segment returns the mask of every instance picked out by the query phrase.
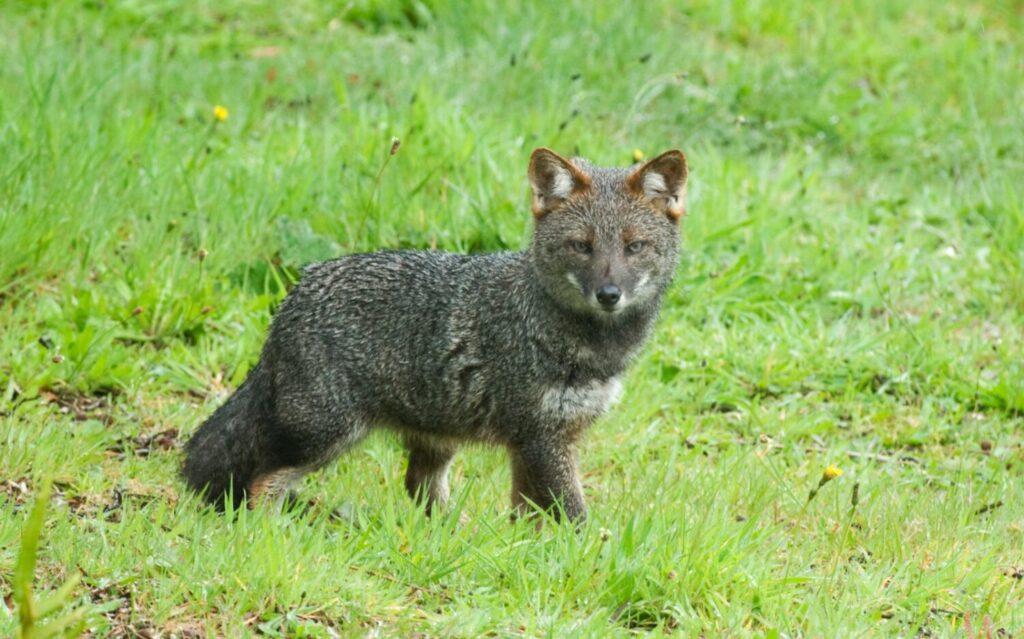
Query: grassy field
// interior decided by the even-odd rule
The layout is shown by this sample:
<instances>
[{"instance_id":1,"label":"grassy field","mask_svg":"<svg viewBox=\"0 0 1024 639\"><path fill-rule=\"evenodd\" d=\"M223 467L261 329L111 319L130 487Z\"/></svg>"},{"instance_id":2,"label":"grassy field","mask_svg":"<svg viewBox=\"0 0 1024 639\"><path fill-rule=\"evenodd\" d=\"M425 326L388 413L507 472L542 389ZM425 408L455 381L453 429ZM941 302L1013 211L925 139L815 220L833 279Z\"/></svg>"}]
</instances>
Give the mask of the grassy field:
<instances>
[{"instance_id":1,"label":"grassy field","mask_svg":"<svg viewBox=\"0 0 1024 639\"><path fill-rule=\"evenodd\" d=\"M5 3L0 8L0 593L0 635L11 636L18 622L10 602L14 560L33 496L48 476L56 482L42 535L36 588L44 592L79 574L73 602L87 607L94 636L516 636L601 637L653 633L722 637L1024 637L1024 12L1018 2L935 3L927 0L671 2L460 3L442 0L124 2ZM273 310L303 264L348 252L387 247L424 247L473 252L524 247L531 230L525 169L530 151L541 145L613 165L678 146L688 154L692 170L684 256L655 336L629 375L623 402L593 428L581 452L591 518L581 530L508 521L509 472L500 450L466 449L453 466L453 511L429 521L404 496L402 452L396 440L380 435L302 485L306 510L281 514L257 510L227 518L202 508L177 479L181 444L254 364ZM807 500L830 464L843 472Z\"/></svg>"}]
</instances>

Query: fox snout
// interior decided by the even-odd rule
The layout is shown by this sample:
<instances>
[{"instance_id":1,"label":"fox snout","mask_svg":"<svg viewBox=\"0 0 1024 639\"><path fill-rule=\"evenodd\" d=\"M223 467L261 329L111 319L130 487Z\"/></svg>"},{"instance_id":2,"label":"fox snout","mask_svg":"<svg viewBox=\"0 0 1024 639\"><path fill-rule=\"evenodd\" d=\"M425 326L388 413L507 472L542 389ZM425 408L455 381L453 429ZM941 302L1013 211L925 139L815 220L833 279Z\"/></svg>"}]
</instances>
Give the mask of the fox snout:
<instances>
[{"instance_id":1,"label":"fox snout","mask_svg":"<svg viewBox=\"0 0 1024 639\"><path fill-rule=\"evenodd\" d=\"M597 300L603 309L611 311L616 307L622 296L622 292L620 288L613 284L607 284L598 288L595 294Z\"/></svg>"},{"instance_id":2,"label":"fox snout","mask_svg":"<svg viewBox=\"0 0 1024 639\"><path fill-rule=\"evenodd\" d=\"M577 301L575 305L579 308L586 309L593 312L613 314L623 310L632 301L631 295L620 282L606 277L598 278L588 278L587 274L568 272L565 277L575 291L574 296Z\"/></svg>"},{"instance_id":3,"label":"fox snout","mask_svg":"<svg viewBox=\"0 0 1024 639\"><path fill-rule=\"evenodd\" d=\"M598 250L594 251L592 266L589 273L583 277L590 283L590 305L595 306L601 311L612 313L622 310L632 301L632 273L622 256L615 255L614 250Z\"/></svg>"}]
</instances>

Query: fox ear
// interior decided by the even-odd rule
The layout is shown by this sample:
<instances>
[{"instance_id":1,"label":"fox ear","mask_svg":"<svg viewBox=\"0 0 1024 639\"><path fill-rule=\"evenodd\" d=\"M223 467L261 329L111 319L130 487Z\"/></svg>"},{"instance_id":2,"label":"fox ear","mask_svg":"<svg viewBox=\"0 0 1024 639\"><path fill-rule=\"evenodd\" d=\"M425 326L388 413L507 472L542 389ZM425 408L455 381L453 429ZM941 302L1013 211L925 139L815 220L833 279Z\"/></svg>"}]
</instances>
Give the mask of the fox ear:
<instances>
[{"instance_id":1,"label":"fox ear","mask_svg":"<svg viewBox=\"0 0 1024 639\"><path fill-rule=\"evenodd\" d=\"M659 211L664 213L676 223L685 213L685 198L688 170L684 154L677 150L670 150L656 157L633 171L626 179L627 190L646 200Z\"/></svg>"},{"instance_id":2,"label":"fox ear","mask_svg":"<svg viewBox=\"0 0 1024 639\"><path fill-rule=\"evenodd\" d=\"M528 174L533 193L532 211L537 219L556 209L572 195L585 191L590 187L591 181L589 176L573 163L547 148L538 148L531 155Z\"/></svg>"}]
</instances>

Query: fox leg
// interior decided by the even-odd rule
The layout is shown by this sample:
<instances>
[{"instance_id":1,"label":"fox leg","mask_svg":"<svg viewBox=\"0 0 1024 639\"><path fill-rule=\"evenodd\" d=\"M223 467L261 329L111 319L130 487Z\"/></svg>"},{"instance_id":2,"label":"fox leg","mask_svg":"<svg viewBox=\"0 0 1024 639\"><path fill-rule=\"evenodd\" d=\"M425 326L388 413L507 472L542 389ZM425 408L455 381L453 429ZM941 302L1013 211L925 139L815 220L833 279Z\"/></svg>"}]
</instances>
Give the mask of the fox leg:
<instances>
[{"instance_id":1,"label":"fox leg","mask_svg":"<svg viewBox=\"0 0 1024 639\"><path fill-rule=\"evenodd\" d=\"M280 511L284 505L286 501L295 499L296 494L294 488L305 473L300 469L292 467L284 467L257 475L246 489L249 508L255 508L257 504L265 502L271 504L274 510Z\"/></svg>"},{"instance_id":2,"label":"fox leg","mask_svg":"<svg viewBox=\"0 0 1024 639\"><path fill-rule=\"evenodd\" d=\"M413 499L424 503L428 516L437 508L443 508L447 502L450 494L448 479L448 473L456 450L454 446L444 444L414 435L406 435L405 444L409 452L405 484L408 493Z\"/></svg>"},{"instance_id":3,"label":"fox leg","mask_svg":"<svg viewBox=\"0 0 1024 639\"><path fill-rule=\"evenodd\" d=\"M294 488L305 475L318 469L333 461L364 438L369 430L368 421L351 417L341 420L331 418L328 411L301 413L293 408L293 414L306 418L295 424L285 425L278 421L276 429L268 439L270 443L263 455L258 470L245 488L250 508L263 501L271 502L279 511L284 502L295 499Z\"/></svg>"},{"instance_id":4,"label":"fox leg","mask_svg":"<svg viewBox=\"0 0 1024 639\"><path fill-rule=\"evenodd\" d=\"M577 456L575 447L569 444L554 444L550 442L532 442L511 450L513 484L512 491L512 504L517 514L528 512L530 502L544 510L551 511L558 518L563 512L570 521L582 521L586 516L586 507L577 466Z\"/></svg>"}]
</instances>

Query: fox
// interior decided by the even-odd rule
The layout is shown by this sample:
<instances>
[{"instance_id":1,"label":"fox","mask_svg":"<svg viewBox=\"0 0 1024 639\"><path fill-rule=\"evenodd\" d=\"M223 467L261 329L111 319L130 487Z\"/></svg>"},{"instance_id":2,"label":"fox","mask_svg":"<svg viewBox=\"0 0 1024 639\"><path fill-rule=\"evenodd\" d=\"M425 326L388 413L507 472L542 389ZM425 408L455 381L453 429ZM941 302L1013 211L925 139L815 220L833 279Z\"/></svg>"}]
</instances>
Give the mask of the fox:
<instances>
[{"instance_id":1,"label":"fox","mask_svg":"<svg viewBox=\"0 0 1024 639\"><path fill-rule=\"evenodd\" d=\"M258 361L235 392L203 422L185 446L184 483L220 509L286 499L301 478L335 460L376 429L388 429L400 435L408 455L404 480L406 492L429 513L445 507L450 495L448 476L456 451L466 444L481 443L506 448L511 464L513 517L538 509L559 520L584 521L587 513L577 454L580 436L620 398L622 376L649 336L677 266L688 173L686 155L674 149L627 168L596 166L578 157L568 159L545 147L531 153L527 174L532 193L533 233L526 250L467 255L427 250L390 250L350 255L310 265L276 310Z\"/></svg>"}]
</instances>

